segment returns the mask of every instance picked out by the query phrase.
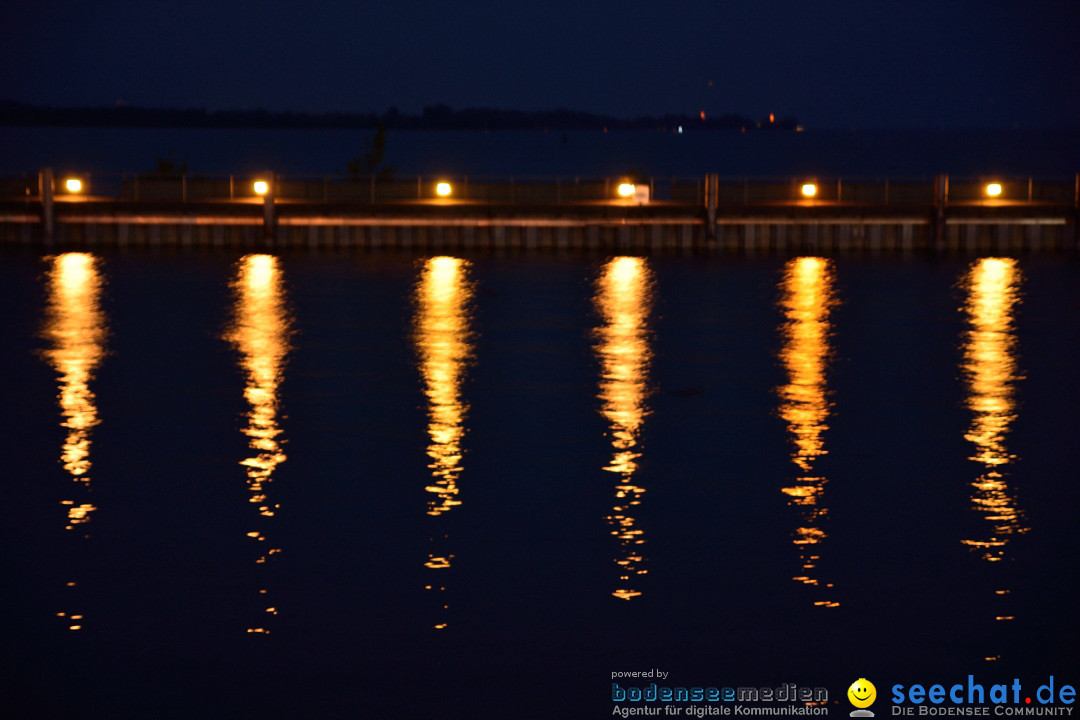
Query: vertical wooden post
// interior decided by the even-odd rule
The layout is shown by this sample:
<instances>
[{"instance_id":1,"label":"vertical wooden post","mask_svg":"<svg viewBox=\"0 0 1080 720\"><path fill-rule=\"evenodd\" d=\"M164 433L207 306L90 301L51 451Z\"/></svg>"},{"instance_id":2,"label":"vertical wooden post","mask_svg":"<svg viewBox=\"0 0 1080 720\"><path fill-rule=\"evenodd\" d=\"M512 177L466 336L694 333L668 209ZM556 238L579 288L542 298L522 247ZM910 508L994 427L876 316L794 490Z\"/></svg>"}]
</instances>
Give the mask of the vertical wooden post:
<instances>
[{"instance_id":1,"label":"vertical wooden post","mask_svg":"<svg viewBox=\"0 0 1080 720\"><path fill-rule=\"evenodd\" d=\"M935 176L934 185L934 216L933 220L936 245L939 250L944 248L946 229L946 210L948 202L948 174L943 174Z\"/></svg>"},{"instance_id":2,"label":"vertical wooden post","mask_svg":"<svg viewBox=\"0 0 1080 720\"><path fill-rule=\"evenodd\" d=\"M264 238L268 241L272 240L275 234L275 229L276 221L275 214L274 197L276 193L276 176L272 173L267 173L267 191L263 198L264 222Z\"/></svg>"},{"instance_id":3,"label":"vertical wooden post","mask_svg":"<svg viewBox=\"0 0 1080 720\"><path fill-rule=\"evenodd\" d=\"M47 242L52 240L54 229L54 175L51 167L45 167L39 174L39 195L42 206L42 225L44 238Z\"/></svg>"},{"instance_id":4,"label":"vertical wooden post","mask_svg":"<svg viewBox=\"0 0 1080 720\"><path fill-rule=\"evenodd\" d=\"M719 192L718 186L719 176L717 173L708 173L705 178L705 198L706 220L706 238L711 242L715 237L717 212Z\"/></svg>"},{"instance_id":5,"label":"vertical wooden post","mask_svg":"<svg viewBox=\"0 0 1080 720\"><path fill-rule=\"evenodd\" d=\"M1080 248L1080 173L1076 173L1074 183L1074 231L1075 247Z\"/></svg>"}]
</instances>

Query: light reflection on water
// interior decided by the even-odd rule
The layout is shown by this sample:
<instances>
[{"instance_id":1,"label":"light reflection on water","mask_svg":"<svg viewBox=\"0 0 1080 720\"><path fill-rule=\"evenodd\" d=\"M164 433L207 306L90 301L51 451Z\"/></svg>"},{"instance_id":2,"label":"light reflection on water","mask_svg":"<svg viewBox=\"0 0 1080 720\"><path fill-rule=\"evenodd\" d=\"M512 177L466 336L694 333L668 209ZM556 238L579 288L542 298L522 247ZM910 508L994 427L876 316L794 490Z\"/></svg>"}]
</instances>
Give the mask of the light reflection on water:
<instances>
[{"instance_id":1,"label":"light reflection on water","mask_svg":"<svg viewBox=\"0 0 1080 720\"><path fill-rule=\"evenodd\" d=\"M969 326L963 341L963 373L967 388L967 406L971 414L971 422L965 437L974 447L974 454L968 458L982 466L980 474L972 483L971 506L985 521L985 534L978 538L966 538L962 542L979 553L983 560L990 563L1000 563L1008 559L1007 548L1013 535L1025 533L1028 529L1008 483L1007 467L1017 458L1008 451L1006 440L1011 426L1016 419L1015 385L1021 378L1016 359L1016 338L1013 312L1019 301L1022 276L1013 258L983 258L973 262L964 280L967 298L963 309ZM1007 603L1012 588L1000 586L994 592L1000 601L994 618L998 621L1011 621L1014 616ZM998 660L1000 655L988 655L987 660ZM1000 573L995 581L1004 584L1004 578Z\"/></svg>"},{"instance_id":2,"label":"light reflection on water","mask_svg":"<svg viewBox=\"0 0 1080 720\"><path fill-rule=\"evenodd\" d=\"M235 645L252 658L252 689L268 668L294 683L287 659L306 652L329 677L341 662L381 684L382 653L416 686L390 679L387 688L410 691L441 670L430 696L472 677L472 663L483 654L478 681L507 687L567 654L594 675L670 657L719 678L746 654L795 672L832 664L863 637L851 618L886 608L869 639L898 666L915 664L931 641L942 643L930 662L949 668L988 656L1003 672L1049 648L1053 662L1065 656L1077 572L1065 560L1075 549L1074 488L1052 462L1073 458L1057 444L1077 424L1048 369L1064 370L1066 388L1075 387L1076 316L1072 266L1047 275L1045 260L943 260L929 268L852 258L765 258L735 262L672 258L513 260L487 258L309 257L301 254L165 259L74 253L33 261L47 305L25 303L12 328L29 327L43 338L38 383L7 402L50 432L34 453L9 455L31 510L9 532L30 559L8 562L23 614L128 671L120 648L127 632L162 627L140 652L150 676L186 662L229 632L253 632ZM168 342L170 356L194 369L163 384L163 356L133 350ZM198 423L139 423L159 400ZM166 477L154 476L155 443L183 443ZM504 478L537 459L528 476L552 480L538 495ZM192 469L200 475L175 516L158 517ZM672 381L706 388L690 397L653 395L649 389ZM730 664L708 636L721 612L730 638ZM1062 320L1028 324L1018 308L1057 308ZM190 323L157 322L165 306L190 309ZM1018 468L1039 466L1047 487L1022 484ZM927 376L902 372L913 360L926 361ZM728 583L713 567L745 575L748 582ZM929 377L943 391L911 397ZM940 468L944 477L912 476L912 468ZM800 628L781 627L786 612L799 612ZM237 543L238 562L212 560ZM853 567L863 557L881 558L876 570ZM242 656L217 645L221 666ZM492 418L522 418L511 427L491 427ZM477 293L480 281L498 283L499 293ZM893 575L902 581L886 589L871 581ZM504 671L501 657L531 657ZM419 444L401 449L392 443L410 434ZM239 526L213 520L240 511ZM166 617L163 597L185 612ZM228 588L250 576L238 599ZM148 268L169 282L147 283ZM525 503L508 517L506 500Z\"/></svg>"},{"instance_id":3,"label":"light reflection on water","mask_svg":"<svg viewBox=\"0 0 1080 720\"><path fill-rule=\"evenodd\" d=\"M463 439L466 432L465 419L468 409L462 390L466 370L473 355L470 334L470 305L474 289L467 277L468 263L461 259L443 256L430 258L425 263L415 289L414 343L427 401L429 443L427 451L433 481L424 489L429 493L426 514L437 518L460 504L458 480L463 469ZM440 525L435 528L432 540L433 546L424 565L441 573L426 589L437 593L440 611L436 629L444 629L448 624L445 612L448 608L444 572L451 567L454 555L450 550L450 538L446 528Z\"/></svg>"},{"instance_id":4,"label":"light reflection on water","mask_svg":"<svg viewBox=\"0 0 1080 720\"><path fill-rule=\"evenodd\" d=\"M68 430L59 460L75 484L69 487L72 496L60 502L67 509L67 531L88 523L97 507L91 503L91 429L99 423L96 399L89 385L106 352L107 325L101 302L103 279L97 259L89 253L71 252L53 257L48 274L48 303L43 335L50 345L42 353L58 375L59 391L57 396L62 416L61 426ZM81 629L84 619L82 614L64 610L57 615L67 620L72 631ZM66 581L67 588L77 588L77 581ZM90 537L83 527L83 539Z\"/></svg>"},{"instance_id":5,"label":"light reflection on water","mask_svg":"<svg viewBox=\"0 0 1080 720\"><path fill-rule=\"evenodd\" d=\"M781 417L786 421L793 446L791 460L800 470L794 485L782 489L791 498L788 503L800 508L802 524L795 531L793 541L800 553L802 570L795 580L817 589L820 594L814 605L838 608L832 584L819 578L820 544L826 541L828 510L823 498L828 479L814 470L817 459L826 453L823 436L827 428L829 410L826 370L831 353L829 312L835 301L832 261L816 257L801 257L790 260L785 266L781 286L780 305L784 312L783 345L780 355L789 381L779 389Z\"/></svg>"},{"instance_id":6,"label":"light reflection on water","mask_svg":"<svg viewBox=\"0 0 1080 720\"><path fill-rule=\"evenodd\" d=\"M602 413L608 422L613 456L604 469L617 475L614 506L607 519L619 544L619 553L615 560L620 569L617 587L612 594L616 597L629 600L642 594L638 576L646 575L645 536L635 517L646 489L635 481L634 475L641 452L640 434L647 413L648 374L651 357L648 321L652 298L652 276L646 260L638 257L616 257L605 264L596 282L595 305L604 322L596 329L594 350L601 364L599 395Z\"/></svg>"},{"instance_id":7,"label":"light reflection on water","mask_svg":"<svg viewBox=\"0 0 1080 720\"><path fill-rule=\"evenodd\" d=\"M243 432L249 439L249 448L255 453L240 462L246 468L249 502L256 506L259 516L247 536L259 543L256 564L264 565L280 552L282 548L274 547L268 538L269 521L280 507L273 499L270 491L275 468L286 459L280 423L279 390L290 345L289 336L292 322L287 310L280 261L272 255L254 254L240 259L232 285L234 296L233 317L224 337L239 352L239 364L246 378L244 396L250 407ZM262 615L247 628L249 633L269 633L268 617L277 616L278 610L266 586L259 589Z\"/></svg>"}]
</instances>

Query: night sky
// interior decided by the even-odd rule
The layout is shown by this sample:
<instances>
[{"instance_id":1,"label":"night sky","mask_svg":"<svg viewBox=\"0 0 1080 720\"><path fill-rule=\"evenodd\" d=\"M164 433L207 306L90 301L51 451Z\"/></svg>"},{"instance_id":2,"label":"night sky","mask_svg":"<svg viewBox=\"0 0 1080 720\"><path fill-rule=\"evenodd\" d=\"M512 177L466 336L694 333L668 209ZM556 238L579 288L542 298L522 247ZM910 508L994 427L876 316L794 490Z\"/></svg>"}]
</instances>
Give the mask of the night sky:
<instances>
[{"instance_id":1,"label":"night sky","mask_svg":"<svg viewBox=\"0 0 1080 720\"><path fill-rule=\"evenodd\" d=\"M952 128L1077 127L1080 123L1080 4L1073 0L905 0L737 0L505 1L403 0L343 3L322 0L266 2L151 0L139 4L105 0L97 2L23 2L5 7L0 54L0 97L34 104L96 106L124 103L142 106L316 112L383 112L392 107L415 114L432 104L538 110L564 108L629 117L670 112L794 116L808 128Z\"/></svg>"}]
</instances>

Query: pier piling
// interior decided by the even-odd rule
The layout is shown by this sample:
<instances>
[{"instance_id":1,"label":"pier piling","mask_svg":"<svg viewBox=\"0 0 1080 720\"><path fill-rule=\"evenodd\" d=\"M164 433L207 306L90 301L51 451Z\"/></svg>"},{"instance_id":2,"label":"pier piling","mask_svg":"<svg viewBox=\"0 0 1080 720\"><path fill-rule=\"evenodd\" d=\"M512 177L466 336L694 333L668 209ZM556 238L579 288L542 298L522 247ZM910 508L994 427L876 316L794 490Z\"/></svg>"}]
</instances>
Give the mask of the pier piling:
<instances>
[{"instance_id":1,"label":"pier piling","mask_svg":"<svg viewBox=\"0 0 1080 720\"><path fill-rule=\"evenodd\" d=\"M275 197L277 183L273 173L267 173L267 189L263 196L263 231L264 239L270 240L275 236L276 230L275 205L274 197Z\"/></svg>"},{"instance_id":2,"label":"pier piling","mask_svg":"<svg viewBox=\"0 0 1080 720\"><path fill-rule=\"evenodd\" d=\"M54 174L51 167L46 167L39 174L39 195L41 200L42 225L45 242L51 241L54 235L55 219L54 196Z\"/></svg>"},{"instance_id":3,"label":"pier piling","mask_svg":"<svg viewBox=\"0 0 1080 720\"><path fill-rule=\"evenodd\" d=\"M944 248L947 223L946 217L949 189L949 178L947 174L935 175L934 182L934 214L933 218L935 245L939 250Z\"/></svg>"}]
</instances>

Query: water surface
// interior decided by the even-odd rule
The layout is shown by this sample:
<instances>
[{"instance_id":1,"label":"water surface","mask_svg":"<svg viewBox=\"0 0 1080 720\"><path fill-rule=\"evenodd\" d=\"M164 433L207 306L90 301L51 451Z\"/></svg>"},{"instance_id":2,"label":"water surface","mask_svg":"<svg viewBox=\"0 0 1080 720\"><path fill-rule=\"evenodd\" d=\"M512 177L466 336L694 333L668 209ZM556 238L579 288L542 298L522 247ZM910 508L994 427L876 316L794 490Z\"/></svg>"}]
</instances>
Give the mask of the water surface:
<instances>
[{"instance_id":1,"label":"water surface","mask_svg":"<svg viewBox=\"0 0 1080 720\"><path fill-rule=\"evenodd\" d=\"M671 673L672 685L827 686L835 702L858 676L878 684L962 681L970 672L989 682L1077 680L1079 412L1080 284L1072 257L839 258L511 257L146 252L7 254L0 266L4 449L2 520L7 694L25 714L106 716L607 717L612 672L657 667Z\"/></svg>"}]
</instances>

